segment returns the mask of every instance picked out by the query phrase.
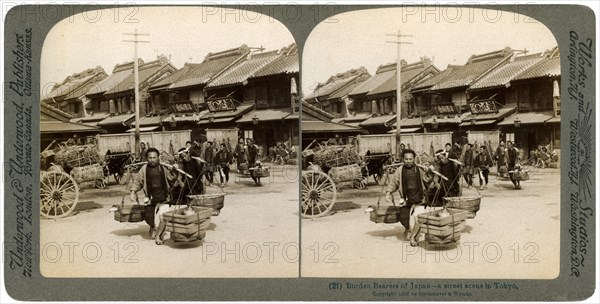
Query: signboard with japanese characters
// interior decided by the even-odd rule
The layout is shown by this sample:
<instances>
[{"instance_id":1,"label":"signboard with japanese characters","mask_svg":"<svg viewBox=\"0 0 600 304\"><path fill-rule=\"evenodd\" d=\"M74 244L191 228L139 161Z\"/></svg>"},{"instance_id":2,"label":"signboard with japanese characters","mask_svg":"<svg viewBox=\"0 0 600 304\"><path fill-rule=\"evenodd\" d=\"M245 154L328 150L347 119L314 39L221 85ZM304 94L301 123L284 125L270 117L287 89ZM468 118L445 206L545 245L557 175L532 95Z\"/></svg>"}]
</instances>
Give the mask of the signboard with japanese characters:
<instances>
[{"instance_id":1,"label":"signboard with japanese characters","mask_svg":"<svg viewBox=\"0 0 600 304\"><path fill-rule=\"evenodd\" d=\"M187 113L196 112L196 108L192 102L190 101L178 101L180 102L175 102L171 104L172 108L173 109L175 113Z\"/></svg>"},{"instance_id":2,"label":"signboard with japanese characters","mask_svg":"<svg viewBox=\"0 0 600 304\"><path fill-rule=\"evenodd\" d=\"M434 106L434 110L436 115L453 115L458 114L458 111L454 104L450 104L452 103L448 104L444 104L436 105Z\"/></svg>"},{"instance_id":3,"label":"signboard with japanese characters","mask_svg":"<svg viewBox=\"0 0 600 304\"><path fill-rule=\"evenodd\" d=\"M207 102L208 108L210 112L216 112L232 110L236 110L236 108L235 103L233 98L219 98L221 99L217 99L207 100Z\"/></svg>"},{"instance_id":4,"label":"signboard with japanese characters","mask_svg":"<svg viewBox=\"0 0 600 304\"><path fill-rule=\"evenodd\" d=\"M489 100L473 101L468 103L470 110L472 114L483 114L498 113L498 109L496 105L494 100L488 99Z\"/></svg>"}]
</instances>

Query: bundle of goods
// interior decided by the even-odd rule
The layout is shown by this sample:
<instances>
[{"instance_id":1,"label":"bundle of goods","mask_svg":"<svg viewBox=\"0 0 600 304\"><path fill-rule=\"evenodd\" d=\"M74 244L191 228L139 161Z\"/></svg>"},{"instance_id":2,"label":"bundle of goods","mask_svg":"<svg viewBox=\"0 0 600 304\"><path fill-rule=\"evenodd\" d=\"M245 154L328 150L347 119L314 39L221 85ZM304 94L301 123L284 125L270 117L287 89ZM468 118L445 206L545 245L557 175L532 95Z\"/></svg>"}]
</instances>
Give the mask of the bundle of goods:
<instances>
[{"instance_id":1,"label":"bundle of goods","mask_svg":"<svg viewBox=\"0 0 600 304\"><path fill-rule=\"evenodd\" d=\"M47 171L50 172L55 172L59 173L64 172L64 170L61 166L57 165L53 165L49 167Z\"/></svg>"},{"instance_id":2,"label":"bundle of goods","mask_svg":"<svg viewBox=\"0 0 600 304\"><path fill-rule=\"evenodd\" d=\"M50 150L46 150L42 152L41 153L42 158L49 158L53 156L55 156L55 152L54 151L49 149Z\"/></svg>"},{"instance_id":3,"label":"bundle of goods","mask_svg":"<svg viewBox=\"0 0 600 304\"><path fill-rule=\"evenodd\" d=\"M336 183L351 181L360 180L362 177L361 167L357 164L348 165L339 167L335 167L330 170L328 174L332 179Z\"/></svg>"},{"instance_id":4,"label":"bundle of goods","mask_svg":"<svg viewBox=\"0 0 600 304\"><path fill-rule=\"evenodd\" d=\"M462 196L460 197L444 197L443 199L446 207L451 208L457 209L465 211L469 219L475 218L477 211L479 211L481 202L481 196Z\"/></svg>"},{"instance_id":5,"label":"bundle of goods","mask_svg":"<svg viewBox=\"0 0 600 304\"><path fill-rule=\"evenodd\" d=\"M499 176L503 176L508 174L508 170L507 166L500 166L498 170L498 174Z\"/></svg>"},{"instance_id":6,"label":"bundle of goods","mask_svg":"<svg viewBox=\"0 0 600 304\"><path fill-rule=\"evenodd\" d=\"M377 223L396 223L400 222L400 219L402 210L409 213L406 209L402 209L398 206L393 205L391 206L382 206L378 204L377 206L369 206L368 210L370 210L370 221Z\"/></svg>"},{"instance_id":7,"label":"bundle of goods","mask_svg":"<svg viewBox=\"0 0 600 304\"><path fill-rule=\"evenodd\" d=\"M96 187L101 188L102 188L97 181L86 181L84 182L78 183L78 186L80 190L96 188Z\"/></svg>"},{"instance_id":8,"label":"bundle of goods","mask_svg":"<svg viewBox=\"0 0 600 304\"><path fill-rule=\"evenodd\" d=\"M421 152L416 158L415 163L425 165L433 165L434 163L434 157L424 152Z\"/></svg>"},{"instance_id":9,"label":"bundle of goods","mask_svg":"<svg viewBox=\"0 0 600 304\"><path fill-rule=\"evenodd\" d=\"M425 234L425 240L430 244L446 244L455 243L460 240L460 233L464 228L467 215L466 211L455 209L449 209L445 208L443 209L421 214L418 215L417 220L421 225L421 229Z\"/></svg>"},{"instance_id":10,"label":"bundle of goods","mask_svg":"<svg viewBox=\"0 0 600 304\"><path fill-rule=\"evenodd\" d=\"M335 167L347 165L354 164L361 162L362 160L361 156L357 153L351 145L341 146L329 146L325 147L321 150L315 152L314 159L314 163L318 164L322 166Z\"/></svg>"},{"instance_id":11,"label":"bundle of goods","mask_svg":"<svg viewBox=\"0 0 600 304\"><path fill-rule=\"evenodd\" d=\"M162 151L159 156L159 158L160 162L164 164L168 164L172 165L175 164L175 157L169 153L165 151Z\"/></svg>"},{"instance_id":12,"label":"bundle of goods","mask_svg":"<svg viewBox=\"0 0 600 304\"><path fill-rule=\"evenodd\" d=\"M103 167L96 163L94 164L80 167L76 167L71 170L70 174L75 180L79 184L85 182L89 182L93 181L94 182L98 180L102 180L104 177Z\"/></svg>"},{"instance_id":13,"label":"bundle of goods","mask_svg":"<svg viewBox=\"0 0 600 304\"><path fill-rule=\"evenodd\" d=\"M211 208L212 210L212 216L217 216L220 214L220 210L224 207L224 203L225 193L216 193L196 195L188 195L189 201L191 206L197 206Z\"/></svg>"},{"instance_id":14,"label":"bundle of goods","mask_svg":"<svg viewBox=\"0 0 600 304\"><path fill-rule=\"evenodd\" d=\"M210 223L210 219L213 209L205 207L192 206L167 212L161 215L161 221L166 222L166 231L171 232L171 239L177 242L192 242L198 240L203 240L206 234L206 230Z\"/></svg>"},{"instance_id":15,"label":"bundle of goods","mask_svg":"<svg viewBox=\"0 0 600 304\"><path fill-rule=\"evenodd\" d=\"M260 165L249 169L254 171L254 176L257 177L269 177L270 175L269 167L267 166Z\"/></svg>"},{"instance_id":16,"label":"bundle of goods","mask_svg":"<svg viewBox=\"0 0 600 304\"><path fill-rule=\"evenodd\" d=\"M238 163L237 165L237 169L240 171L247 171L248 169L248 164L244 162L245 163Z\"/></svg>"},{"instance_id":17,"label":"bundle of goods","mask_svg":"<svg viewBox=\"0 0 600 304\"><path fill-rule=\"evenodd\" d=\"M123 199L120 205L113 205L114 215L114 220L121 222L140 222L144 220L144 212L145 206L138 203L129 203L125 204Z\"/></svg>"},{"instance_id":18,"label":"bundle of goods","mask_svg":"<svg viewBox=\"0 0 600 304\"><path fill-rule=\"evenodd\" d=\"M101 162L101 160L97 150L95 146L90 144L91 145L73 146L68 146L57 152L55 156L55 162L64 168L68 167L72 168L79 167Z\"/></svg>"},{"instance_id":19,"label":"bundle of goods","mask_svg":"<svg viewBox=\"0 0 600 304\"><path fill-rule=\"evenodd\" d=\"M286 160L286 164L291 165L298 165L298 159L296 158L290 158Z\"/></svg>"}]
</instances>

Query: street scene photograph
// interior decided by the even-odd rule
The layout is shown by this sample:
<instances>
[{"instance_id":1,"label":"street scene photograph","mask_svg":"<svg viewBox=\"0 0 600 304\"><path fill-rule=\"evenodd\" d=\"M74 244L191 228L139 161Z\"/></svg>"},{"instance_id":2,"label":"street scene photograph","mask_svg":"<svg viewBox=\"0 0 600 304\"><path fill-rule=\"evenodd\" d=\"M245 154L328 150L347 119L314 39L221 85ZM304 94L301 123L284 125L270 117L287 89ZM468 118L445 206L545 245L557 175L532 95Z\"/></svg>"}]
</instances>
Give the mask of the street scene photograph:
<instances>
[{"instance_id":1,"label":"street scene photograph","mask_svg":"<svg viewBox=\"0 0 600 304\"><path fill-rule=\"evenodd\" d=\"M115 8L84 12L58 22L47 35L41 56L40 129L40 273L46 277L92 277L231 278L297 277L299 269L299 157L300 143L299 52L292 35L287 28L274 18L258 13L231 8L207 7L168 7L120 6Z\"/></svg>"},{"instance_id":2,"label":"street scene photograph","mask_svg":"<svg viewBox=\"0 0 600 304\"><path fill-rule=\"evenodd\" d=\"M560 224L560 116L561 86L560 51L555 38L545 25L530 17L511 12L488 9L438 6L366 9L336 15L316 26L306 41L302 54L302 118L300 197L302 264L302 277L549 279L557 278L560 267ZM366 281L365 285L346 288L376 288Z\"/></svg>"}]
</instances>

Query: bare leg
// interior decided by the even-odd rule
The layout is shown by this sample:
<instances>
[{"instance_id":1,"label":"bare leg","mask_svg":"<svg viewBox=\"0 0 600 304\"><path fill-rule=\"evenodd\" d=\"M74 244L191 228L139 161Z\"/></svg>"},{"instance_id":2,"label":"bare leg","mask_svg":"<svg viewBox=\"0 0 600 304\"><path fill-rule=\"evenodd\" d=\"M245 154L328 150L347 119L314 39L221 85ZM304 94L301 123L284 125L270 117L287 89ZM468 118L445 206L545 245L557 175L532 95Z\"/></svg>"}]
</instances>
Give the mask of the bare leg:
<instances>
[{"instance_id":1,"label":"bare leg","mask_svg":"<svg viewBox=\"0 0 600 304\"><path fill-rule=\"evenodd\" d=\"M162 245L164 242L164 238L163 240L165 229L166 229L166 225L164 221L160 221L160 222L157 229L155 239L155 243L158 245Z\"/></svg>"},{"instance_id":2,"label":"bare leg","mask_svg":"<svg viewBox=\"0 0 600 304\"><path fill-rule=\"evenodd\" d=\"M414 226L411 233L409 241L410 241L410 245L413 246L413 247L418 245L418 236L420 232L421 227L420 223L417 222Z\"/></svg>"}]
</instances>

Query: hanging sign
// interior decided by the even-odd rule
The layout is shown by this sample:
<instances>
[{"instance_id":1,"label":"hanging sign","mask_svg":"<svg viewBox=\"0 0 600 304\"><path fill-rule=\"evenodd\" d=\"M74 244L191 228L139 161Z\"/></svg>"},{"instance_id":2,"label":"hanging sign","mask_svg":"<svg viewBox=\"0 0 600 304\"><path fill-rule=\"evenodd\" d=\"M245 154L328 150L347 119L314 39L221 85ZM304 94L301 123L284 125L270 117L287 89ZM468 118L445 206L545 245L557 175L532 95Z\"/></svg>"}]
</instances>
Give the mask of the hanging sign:
<instances>
[{"instance_id":1,"label":"hanging sign","mask_svg":"<svg viewBox=\"0 0 600 304\"><path fill-rule=\"evenodd\" d=\"M441 105L436 105L434 106L434 110L436 115L453 115L458 114L458 111L454 104L439 104Z\"/></svg>"},{"instance_id":2,"label":"hanging sign","mask_svg":"<svg viewBox=\"0 0 600 304\"><path fill-rule=\"evenodd\" d=\"M219 98L221 99L217 99L207 100L207 102L208 108L210 112L218 112L223 111L236 110L235 102L233 98Z\"/></svg>"},{"instance_id":3,"label":"hanging sign","mask_svg":"<svg viewBox=\"0 0 600 304\"><path fill-rule=\"evenodd\" d=\"M498 113L498 110L494 101L495 100L488 99L490 100L473 101L468 103L470 110L472 114L483 114Z\"/></svg>"}]
</instances>

